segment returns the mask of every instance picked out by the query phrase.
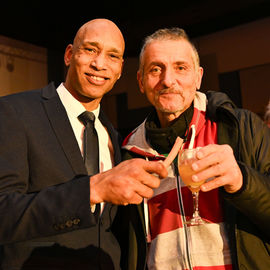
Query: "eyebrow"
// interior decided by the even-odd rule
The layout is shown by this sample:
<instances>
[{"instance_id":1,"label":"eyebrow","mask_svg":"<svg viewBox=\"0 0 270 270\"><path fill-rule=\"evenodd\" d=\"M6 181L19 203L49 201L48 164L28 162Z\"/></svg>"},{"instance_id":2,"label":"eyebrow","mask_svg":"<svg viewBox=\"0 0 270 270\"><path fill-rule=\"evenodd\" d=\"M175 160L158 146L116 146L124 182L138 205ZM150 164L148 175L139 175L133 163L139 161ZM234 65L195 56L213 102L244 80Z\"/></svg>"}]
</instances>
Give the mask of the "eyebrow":
<instances>
[{"instance_id":1,"label":"eyebrow","mask_svg":"<svg viewBox=\"0 0 270 270\"><path fill-rule=\"evenodd\" d=\"M154 62L150 62L147 66L147 67L158 66L163 66L165 65L161 62L157 61L152 61Z\"/></svg>"},{"instance_id":2,"label":"eyebrow","mask_svg":"<svg viewBox=\"0 0 270 270\"><path fill-rule=\"evenodd\" d=\"M152 62L148 65L149 67L154 66L164 66L164 63L160 61L154 61ZM183 61L175 61L173 64L179 65L186 64L189 62Z\"/></svg>"}]
</instances>

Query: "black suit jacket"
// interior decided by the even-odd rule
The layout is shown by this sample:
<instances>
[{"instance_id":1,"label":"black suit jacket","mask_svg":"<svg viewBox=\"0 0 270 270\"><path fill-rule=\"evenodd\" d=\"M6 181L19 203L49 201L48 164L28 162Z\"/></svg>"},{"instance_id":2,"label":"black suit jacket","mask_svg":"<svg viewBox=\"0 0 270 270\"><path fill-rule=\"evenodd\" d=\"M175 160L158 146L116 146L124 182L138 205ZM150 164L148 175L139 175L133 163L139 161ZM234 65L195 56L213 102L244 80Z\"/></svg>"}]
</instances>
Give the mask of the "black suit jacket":
<instances>
[{"instance_id":1,"label":"black suit jacket","mask_svg":"<svg viewBox=\"0 0 270 270\"><path fill-rule=\"evenodd\" d=\"M120 249L118 243L111 230L111 224L114 218L117 207L107 203L100 219L90 212L89 195L89 180L78 145L65 110L52 83L45 88L4 97L0 99L0 247L0 261L3 270L22 269L119 269ZM114 146L116 164L120 162L119 137L101 110L100 119L103 125L107 128Z\"/></svg>"}]
</instances>

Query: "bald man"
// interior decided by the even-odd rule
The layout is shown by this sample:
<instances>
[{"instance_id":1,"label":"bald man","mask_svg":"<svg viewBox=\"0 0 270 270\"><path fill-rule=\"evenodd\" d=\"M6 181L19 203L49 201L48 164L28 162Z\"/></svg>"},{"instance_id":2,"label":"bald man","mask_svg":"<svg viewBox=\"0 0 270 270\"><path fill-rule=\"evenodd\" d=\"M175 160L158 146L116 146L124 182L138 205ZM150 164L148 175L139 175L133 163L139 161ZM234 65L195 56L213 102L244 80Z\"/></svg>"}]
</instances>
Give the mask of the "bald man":
<instances>
[{"instance_id":1,"label":"bald man","mask_svg":"<svg viewBox=\"0 0 270 270\"><path fill-rule=\"evenodd\" d=\"M100 108L100 102L104 94L111 90L116 82L121 76L125 44L121 32L113 22L105 19L96 19L86 23L78 30L73 43L67 46L64 56L64 61L68 69L66 80L56 88L52 83L43 88L0 98L0 256L0 270L23 269L66 269L106 269L120 269L120 261L121 251L114 224L117 209L117 205L138 204L144 197L148 198L153 195L153 188L159 187L160 179L167 175L167 171L162 163L150 162L140 159L136 159L120 163L119 137ZM89 175L84 163L83 136L85 127L78 117L87 110L95 115L94 126L98 136L99 173Z\"/></svg>"}]
</instances>

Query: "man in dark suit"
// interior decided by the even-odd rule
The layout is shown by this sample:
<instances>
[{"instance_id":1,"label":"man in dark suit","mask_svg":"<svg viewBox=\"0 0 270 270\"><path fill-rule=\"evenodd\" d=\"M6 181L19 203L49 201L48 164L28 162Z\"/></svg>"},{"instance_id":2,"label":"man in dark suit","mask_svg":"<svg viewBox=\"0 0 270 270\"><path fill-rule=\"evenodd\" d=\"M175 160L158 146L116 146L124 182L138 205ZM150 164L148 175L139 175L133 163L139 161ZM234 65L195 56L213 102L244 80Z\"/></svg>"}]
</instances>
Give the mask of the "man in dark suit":
<instances>
[{"instance_id":1,"label":"man in dark suit","mask_svg":"<svg viewBox=\"0 0 270 270\"><path fill-rule=\"evenodd\" d=\"M40 89L0 98L0 266L0 270L23 269L107 269L120 269L120 247L112 227L117 209L116 204L140 203L143 197L150 197L153 193L152 188L159 186L159 178L151 174L154 173L165 178L167 171L162 163L145 161L141 159L120 162L119 140L116 132L101 110L99 105L103 95L109 91L120 77L122 71L124 47L124 39L118 27L111 21L104 19L95 19L83 25L76 34L73 44L68 45L65 52L64 60L68 68L66 81L57 88L52 84ZM83 159L83 140L84 126L77 117L85 111L92 111L96 117L94 124L98 135L99 155L99 174L88 175Z\"/></svg>"}]
</instances>

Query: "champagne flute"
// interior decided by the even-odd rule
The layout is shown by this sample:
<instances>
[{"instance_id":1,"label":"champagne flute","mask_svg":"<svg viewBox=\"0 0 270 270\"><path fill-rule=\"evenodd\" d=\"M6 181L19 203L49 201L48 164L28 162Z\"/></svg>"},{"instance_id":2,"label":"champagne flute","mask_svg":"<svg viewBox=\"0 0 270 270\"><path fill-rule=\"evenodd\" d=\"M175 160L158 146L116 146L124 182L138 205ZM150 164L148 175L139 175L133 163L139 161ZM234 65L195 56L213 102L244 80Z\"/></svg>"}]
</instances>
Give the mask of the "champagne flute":
<instances>
[{"instance_id":1,"label":"champagne flute","mask_svg":"<svg viewBox=\"0 0 270 270\"><path fill-rule=\"evenodd\" d=\"M200 186L206 181L197 182L193 182L192 179L192 175L196 173L193 171L191 166L193 162L197 160L196 155L200 147L196 147L198 148L189 149L185 149L179 152L178 159L178 165L179 173L181 177L182 180L190 190L192 192L193 206L193 213L192 218L188 221L186 221L186 224L193 225L198 225L207 223L201 217L199 213L198 203Z\"/></svg>"}]
</instances>

